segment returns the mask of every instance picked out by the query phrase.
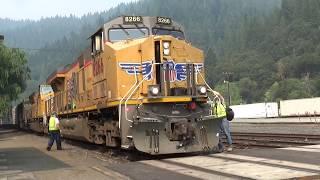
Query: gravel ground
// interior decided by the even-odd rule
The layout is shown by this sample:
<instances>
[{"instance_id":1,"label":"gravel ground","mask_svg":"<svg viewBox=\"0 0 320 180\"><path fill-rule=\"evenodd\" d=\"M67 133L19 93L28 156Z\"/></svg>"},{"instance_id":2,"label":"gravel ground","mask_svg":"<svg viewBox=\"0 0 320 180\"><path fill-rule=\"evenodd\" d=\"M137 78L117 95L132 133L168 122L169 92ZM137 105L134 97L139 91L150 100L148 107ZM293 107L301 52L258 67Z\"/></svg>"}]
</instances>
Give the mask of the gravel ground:
<instances>
[{"instance_id":1,"label":"gravel ground","mask_svg":"<svg viewBox=\"0 0 320 180\"><path fill-rule=\"evenodd\" d=\"M128 162L125 156L121 156L117 153L113 154L112 151L103 151L97 146L79 146L75 144L71 144L66 141L62 142L63 151L57 151L55 144L50 152L46 151L46 148L48 140L48 136L41 136L29 133L14 130L0 129L0 179L55 179L119 179L123 179L117 173L105 167Z\"/></svg>"},{"instance_id":2,"label":"gravel ground","mask_svg":"<svg viewBox=\"0 0 320 180\"><path fill-rule=\"evenodd\" d=\"M152 167L145 162L157 162L159 165L167 162L164 158L192 160L191 165L194 159L200 162L202 156L189 156L193 154L168 155L153 157L139 153L126 151L117 149L107 148L102 145L100 146L77 141L65 140L62 142L63 150L57 152L55 145L50 152L46 151L48 137L14 130L0 128L0 180L5 179L5 180L12 179L39 179L54 180L59 179L63 180L68 179L113 179L165 179L169 180L184 179L196 179L195 174L192 178L185 176L185 173L196 172L203 174L204 172L211 177L216 177L210 179L223 179L230 176L218 174L221 171L204 171L204 166L206 169L208 165L200 163L203 167L198 170L191 166L179 165L178 169L173 170L171 169L166 170L162 168L173 166L173 164L164 164L167 166L159 168ZM279 133L300 134L320 134L320 124L313 124L267 123L235 123L231 122L231 132ZM235 149L232 153L244 153L249 150ZM244 165L237 161L238 168L231 168L232 170L240 168ZM317 151L317 149L305 149L309 151ZM139 161L151 159L151 161ZM180 174L175 171L181 170ZM270 151L265 150L264 154ZM309 160L316 155L312 155ZM300 162L300 158L295 161ZM286 151L285 154L291 154Z\"/></svg>"},{"instance_id":3,"label":"gravel ground","mask_svg":"<svg viewBox=\"0 0 320 180\"><path fill-rule=\"evenodd\" d=\"M159 169L148 165L144 165L140 163L141 160L160 159L174 157L183 157L191 154L169 155L160 155L156 157L136 152L107 148L102 146L77 141L67 140L63 140L62 146L63 150L61 151L56 150L55 144L50 152L46 151L46 146L48 141L48 137L15 130L0 129L0 180L27 180L43 180L88 179L100 180L101 179L152 179L156 180L165 179L169 180L184 179L198 179L171 171ZM212 175L213 176L221 177L222 176Z\"/></svg>"}]
</instances>

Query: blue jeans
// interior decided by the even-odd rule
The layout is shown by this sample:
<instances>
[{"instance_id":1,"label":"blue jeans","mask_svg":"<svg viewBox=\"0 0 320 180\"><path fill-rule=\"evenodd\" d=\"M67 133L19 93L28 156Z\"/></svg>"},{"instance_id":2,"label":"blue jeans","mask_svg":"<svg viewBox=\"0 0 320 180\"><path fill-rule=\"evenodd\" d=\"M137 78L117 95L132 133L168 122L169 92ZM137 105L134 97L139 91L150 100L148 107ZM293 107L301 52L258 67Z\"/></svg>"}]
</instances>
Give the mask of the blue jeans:
<instances>
[{"instance_id":1,"label":"blue jeans","mask_svg":"<svg viewBox=\"0 0 320 180\"><path fill-rule=\"evenodd\" d=\"M230 146L232 144L232 140L230 132L230 128L229 121L225 118L223 119L222 120L222 121L220 125L220 127L219 134L220 132L219 139L219 143L218 145L220 150L222 150L223 149L222 136L225 135L227 140L227 142Z\"/></svg>"},{"instance_id":2,"label":"blue jeans","mask_svg":"<svg viewBox=\"0 0 320 180\"><path fill-rule=\"evenodd\" d=\"M48 148L51 149L52 145L53 147L54 141L56 141L57 149L61 149L61 141L60 132L59 130L57 131L50 131L49 133L49 137Z\"/></svg>"}]
</instances>

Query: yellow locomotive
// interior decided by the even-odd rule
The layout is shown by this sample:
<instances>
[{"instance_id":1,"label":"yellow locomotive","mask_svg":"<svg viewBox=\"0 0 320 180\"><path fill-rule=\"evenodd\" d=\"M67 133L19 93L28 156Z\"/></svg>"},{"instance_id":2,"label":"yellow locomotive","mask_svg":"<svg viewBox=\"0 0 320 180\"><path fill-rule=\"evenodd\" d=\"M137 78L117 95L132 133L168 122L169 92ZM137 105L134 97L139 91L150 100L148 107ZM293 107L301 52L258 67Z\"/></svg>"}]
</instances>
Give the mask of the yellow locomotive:
<instances>
[{"instance_id":1,"label":"yellow locomotive","mask_svg":"<svg viewBox=\"0 0 320 180\"><path fill-rule=\"evenodd\" d=\"M53 111L57 112L60 118L61 131L63 136L109 146L128 148L135 148L140 151L152 154L160 154L190 152L208 150L218 145L218 128L222 120L216 117L207 101L207 85L204 79L204 59L202 51L188 43L185 39L183 27L169 18L161 17L123 16L107 22L91 36L91 49L85 50L73 64L56 71L49 76L45 85L40 85L39 91L30 97L32 108L32 117L26 120L30 128L37 131L46 132L46 120Z\"/></svg>"}]
</instances>

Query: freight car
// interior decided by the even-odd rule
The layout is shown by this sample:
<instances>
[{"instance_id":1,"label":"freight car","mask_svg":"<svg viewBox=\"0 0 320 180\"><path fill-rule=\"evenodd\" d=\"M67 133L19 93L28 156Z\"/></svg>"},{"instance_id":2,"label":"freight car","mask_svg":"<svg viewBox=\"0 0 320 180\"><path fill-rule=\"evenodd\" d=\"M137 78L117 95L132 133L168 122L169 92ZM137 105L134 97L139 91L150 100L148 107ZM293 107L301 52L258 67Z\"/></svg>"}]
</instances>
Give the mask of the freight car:
<instances>
[{"instance_id":1,"label":"freight car","mask_svg":"<svg viewBox=\"0 0 320 180\"><path fill-rule=\"evenodd\" d=\"M125 148L134 148L140 151L152 154L180 153L202 151L214 148L218 143L218 128L221 122L207 102L208 98L208 86L204 78L204 61L203 52L186 41L183 27L169 18L163 17L121 16L104 24L91 37L91 48L87 49L76 59L72 65L67 66L52 73L44 84L39 86L39 91L31 95L29 99L31 109L24 111L24 118L30 128L39 132L47 132L47 120L52 112L57 112L60 118L62 136L109 146Z\"/></svg>"},{"instance_id":2,"label":"freight car","mask_svg":"<svg viewBox=\"0 0 320 180\"><path fill-rule=\"evenodd\" d=\"M283 100L279 102L257 103L253 104L235 105L231 106L235 113L235 118L264 118L287 117L301 117L320 116L320 96L315 98L305 98L301 99Z\"/></svg>"},{"instance_id":3,"label":"freight car","mask_svg":"<svg viewBox=\"0 0 320 180\"><path fill-rule=\"evenodd\" d=\"M32 119L31 112L31 105L29 101L30 100L23 100L22 102L15 107L15 120L17 123L18 128L23 129L25 130L30 129L29 123L31 123L28 121Z\"/></svg>"},{"instance_id":4,"label":"freight car","mask_svg":"<svg viewBox=\"0 0 320 180\"><path fill-rule=\"evenodd\" d=\"M266 118L279 117L279 112L278 107L279 109L278 103L274 102L268 102L266 103L257 103L251 104L235 105L231 106L231 107L235 113L235 118L239 119L244 118Z\"/></svg>"},{"instance_id":5,"label":"freight car","mask_svg":"<svg viewBox=\"0 0 320 180\"><path fill-rule=\"evenodd\" d=\"M288 117L297 116L295 117L302 116L320 116L320 97L316 97L318 98L310 98L298 99L286 100L280 101L280 105L279 114L284 117Z\"/></svg>"}]
</instances>

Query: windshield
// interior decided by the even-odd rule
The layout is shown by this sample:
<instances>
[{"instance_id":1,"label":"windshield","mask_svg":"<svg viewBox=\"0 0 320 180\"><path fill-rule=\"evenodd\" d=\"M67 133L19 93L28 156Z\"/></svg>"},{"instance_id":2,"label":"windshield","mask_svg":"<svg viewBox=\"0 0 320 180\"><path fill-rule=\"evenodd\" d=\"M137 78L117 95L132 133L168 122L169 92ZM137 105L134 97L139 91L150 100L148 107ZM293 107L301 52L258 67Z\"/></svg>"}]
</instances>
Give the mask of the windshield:
<instances>
[{"instance_id":1,"label":"windshield","mask_svg":"<svg viewBox=\"0 0 320 180\"><path fill-rule=\"evenodd\" d=\"M170 35L179 39L185 39L183 32L178 30L171 30L165 29L153 28L153 34L156 35Z\"/></svg>"},{"instance_id":2,"label":"windshield","mask_svg":"<svg viewBox=\"0 0 320 180\"><path fill-rule=\"evenodd\" d=\"M109 41L114 42L120 41L122 40L133 39L142 38L148 36L148 29L146 28L127 29L124 28L121 28L117 29L110 29L109 32Z\"/></svg>"}]
</instances>

